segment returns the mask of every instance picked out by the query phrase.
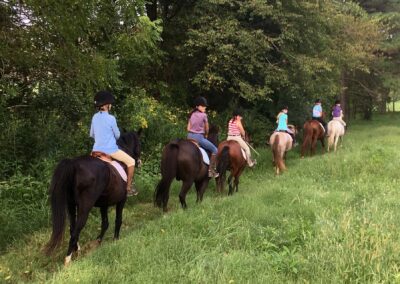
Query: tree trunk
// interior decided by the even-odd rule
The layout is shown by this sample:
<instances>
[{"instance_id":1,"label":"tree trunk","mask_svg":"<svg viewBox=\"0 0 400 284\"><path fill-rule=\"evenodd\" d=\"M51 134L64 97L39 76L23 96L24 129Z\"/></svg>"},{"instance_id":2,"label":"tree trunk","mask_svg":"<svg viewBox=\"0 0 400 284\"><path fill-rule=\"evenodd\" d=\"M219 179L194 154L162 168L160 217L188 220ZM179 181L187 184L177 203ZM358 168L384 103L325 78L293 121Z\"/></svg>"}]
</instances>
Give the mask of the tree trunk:
<instances>
[{"instance_id":1,"label":"tree trunk","mask_svg":"<svg viewBox=\"0 0 400 284\"><path fill-rule=\"evenodd\" d=\"M341 89L340 100L342 109L344 113L345 119L348 120L350 119L350 108L348 103L348 99L346 83L345 76L346 76L345 71L342 71L341 74Z\"/></svg>"},{"instance_id":2,"label":"tree trunk","mask_svg":"<svg viewBox=\"0 0 400 284\"><path fill-rule=\"evenodd\" d=\"M145 5L146 7L146 8L147 15L151 21L153 21L157 19L157 0L154 0L150 1Z\"/></svg>"}]
</instances>

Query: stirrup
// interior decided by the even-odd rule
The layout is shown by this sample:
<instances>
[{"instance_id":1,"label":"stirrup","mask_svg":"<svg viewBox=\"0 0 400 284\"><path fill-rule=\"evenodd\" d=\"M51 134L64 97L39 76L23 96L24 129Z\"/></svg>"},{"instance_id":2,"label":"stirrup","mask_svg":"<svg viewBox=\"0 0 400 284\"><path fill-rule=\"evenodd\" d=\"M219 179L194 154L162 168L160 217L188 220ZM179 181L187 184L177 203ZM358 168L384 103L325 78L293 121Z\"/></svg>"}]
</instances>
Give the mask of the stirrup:
<instances>
[{"instance_id":1,"label":"stirrup","mask_svg":"<svg viewBox=\"0 0 400 284\"><path fill-rule=\"evenodd\" d=\"M212 178L216 178L219 177L219 173L216 172L212 170L209 170L208 173L208 177Z\"/></svg>"}]
</instances>

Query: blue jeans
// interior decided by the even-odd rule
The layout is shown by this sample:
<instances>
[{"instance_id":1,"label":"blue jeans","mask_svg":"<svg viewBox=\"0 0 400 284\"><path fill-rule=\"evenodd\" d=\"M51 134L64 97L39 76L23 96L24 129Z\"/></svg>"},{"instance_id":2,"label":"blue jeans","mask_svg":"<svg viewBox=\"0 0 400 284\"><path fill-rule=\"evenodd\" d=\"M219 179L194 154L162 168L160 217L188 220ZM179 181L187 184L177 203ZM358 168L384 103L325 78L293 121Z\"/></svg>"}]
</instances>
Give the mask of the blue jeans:
<instances>
[{"instance_id":1,"label":"blue jeans","mask_svg":"<svg viewBox=\"0 0 400 284\"><path fill-rule=\"evenodd\" d=\"M211 142L205 138L203 134L190 133L190 131L187 136L187 138L193 139L197 141L198 141L199 145L206 150L210 151L213 154L217 154L217 147Z\"/></svg>"}]
</instances>

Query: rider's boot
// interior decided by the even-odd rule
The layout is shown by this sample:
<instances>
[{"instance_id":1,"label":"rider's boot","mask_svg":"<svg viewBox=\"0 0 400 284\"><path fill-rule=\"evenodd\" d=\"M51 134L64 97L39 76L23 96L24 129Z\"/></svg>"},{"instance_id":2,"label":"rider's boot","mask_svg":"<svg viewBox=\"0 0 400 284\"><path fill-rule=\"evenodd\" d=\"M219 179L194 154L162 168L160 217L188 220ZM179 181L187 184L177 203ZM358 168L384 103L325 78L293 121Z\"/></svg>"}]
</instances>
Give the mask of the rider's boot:
<instances>
[{"instance_id":1,"label":"rider's boot","mask_svg":"<svg viewBox=\"0 0 400 284\"><path fill-rule=\"evenodd\" d=\"M219 176L219 173L217 173L216 168L216 155L214 154L212 154L210 160L209 170L208 175L209 177L213 177L215 178Z\"/></svg>"},{"instance_id":2,"label":"rider's boot","mask_svg":"<svg viewBox=\"0 0 400 284\"><path fill-rule=\"evenodd\" d=\"M134 174L134 166L132 166L127 168L127 196L131 196L139 194L138 193L138 191L134 188L136 187L132 187L132 182Z\"/></svg>"}]
</instances>

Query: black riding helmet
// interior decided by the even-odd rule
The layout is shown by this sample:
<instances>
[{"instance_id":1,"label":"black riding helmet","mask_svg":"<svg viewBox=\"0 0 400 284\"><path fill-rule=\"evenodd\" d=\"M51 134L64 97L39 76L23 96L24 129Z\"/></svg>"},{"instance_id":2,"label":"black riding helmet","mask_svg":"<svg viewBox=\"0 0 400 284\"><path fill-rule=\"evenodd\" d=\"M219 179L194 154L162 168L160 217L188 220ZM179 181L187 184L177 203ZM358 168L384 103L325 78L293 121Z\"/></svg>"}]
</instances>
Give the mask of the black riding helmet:
<instances>
[{"instance_id":1,"label":"black riding helmet","mask_svg":"<svg viewBox=\"0 0 400 284\"><path fill-rule=\"evenodd\" d=\"M241 108L237 108L233 111L232 115L235 116L243 116L243 112Z\"/></svg>"},{"instance_id":2,"label":"black riding helmet","mask_svg":"<svg viewBox=\"0 0 400 284\"><path fill-rule=\"evenodd\" d=\"M194 106L201 106L208 107L208 105L207 101L204 97L200 96L196 98L195 98L194 102Z\"/></svg>"},{"instance_id":3,"label":"black riding helmet","mask_svg":"<svg viewBox=\"0 0 400 284\"><path fill-rule=\"evenodd\" d=\"M114 97L110 92L106 91L100 91L96 93L94 99L94 103L96 107L100 107L107 104L114 104L115 100Z\"/></svg>"}]
</instances>

